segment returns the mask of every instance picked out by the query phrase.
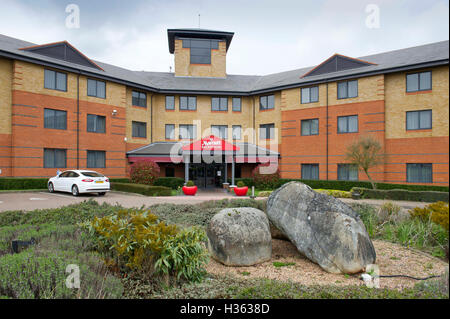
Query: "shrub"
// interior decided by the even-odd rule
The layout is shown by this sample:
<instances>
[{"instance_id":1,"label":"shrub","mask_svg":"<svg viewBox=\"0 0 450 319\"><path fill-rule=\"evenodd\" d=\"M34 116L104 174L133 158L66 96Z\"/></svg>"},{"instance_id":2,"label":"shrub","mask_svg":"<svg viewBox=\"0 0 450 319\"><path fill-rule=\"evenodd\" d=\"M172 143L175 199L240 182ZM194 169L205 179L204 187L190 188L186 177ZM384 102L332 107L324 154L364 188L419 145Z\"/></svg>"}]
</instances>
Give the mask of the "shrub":
<instances>
[{"instance_id":1,"label":"shrub","mask_svg":"<svg viewBox=\"0 0 450 319\"><path fill-rule=\"evenodd\" d=\"M273 191L261 191L258 193L258 197L269 197L272 192Z\"/></svg>"},{"instance_id":2,"label":"shrub","mask_svg":"<svg viewBox=\"0 0 450 319\"><path fill-rule=\"evenodd\" d=\"M167 187L161 186L153 186L140 184L124 183L111 183L111 189L114 190L126 192L136 193L148 196L171 196L172 194L171 189Z\"/></svg>"},{"instance_id":3,"label":"shrub","mask_svg":"<svg viewBox=\"0 0 450 319\"><path fill-rule=\"evenodd\" d=\"M189 180L186 184L186 186L190 187L195 186L194 182L191 180Z\"/></svg>"},{"instance_id":4,"label":"shrub","mask_svg":"<svg viewBox=\"0 0 450 319\"><path fill-rule=\"evenodd\" d=\"M176 279L185 279L191 281L200 280L205 273L204 266L207 260L207 253L203 246L206 236L203 231L195 227L181 230L175 225L169 225L159 220L157 216L146 210L120 210L116 215L99 218L94 218L90 225L92 230L99 238L104 252L110 252L115 262L121 267L135 271L146 278L162 275L166 275L166 281L170 277Z\"/></svg>"},{"instance_id":5,"label":"shrub","mask_svg":"<svg viewBox=\"0 0 450 319\"><path fill-rule=\"evenodd\" d=\"M448 203L441 202L437 202L428 205L423 208L417 207L409 211L412 217L421 219L422 221L426 222L430 220L435 223L440 225L447 230L449 230L449 207Z\"/></svg>"},{"instance_id":6,"label":"shrub","mask_svg":"<svg viewBox=\"0 0 450 319\"><path fill-rule=\"evenodd\" d=\"M156 179L153 185L156 186L163 186L168 187L175 190L184 185L184 180L183 178L171 177L161 177Z\"/></svg>"},{"instance_id":7,"label":"shrub","mask_svg":"<svg viewBox=\"0 0 450 319\"><path fill-rule=\"evenodd\" d=\"M280 183L280 172L278 168L277 168L276 172L267 174L263 172L268 168L270 164L260 164L254 168L252 172L252 176L256 187L262 189L270 189L277 188Z\"/></svg>"},{"instance_id":8,"label":"shrub","mask_svg":"<svg viewBox=\"0 0 450 319\"><path fill-rule=\"evenodd\" d=\"M321 189L315 189L316 192L323 193L336 198L351 198L351 193L346 191L337 190Z\"/></svg>"},{"instance_id":9,"label":"shrub","mask_svg":"<svg viewBox=\"0 0 450 319\"><path fill-rule=\"evenodd\" d=\"M111 183L132 183L132 181L128 178L111 178L109 179Z\"/></svg>"},{"instance_id":10,"label":"shrub","mask_svg":"<svg viewBox=\"0 0 450 319\"><path fill-rule=\"evenodd\" d=\"M438 201L442 201L449 202L449 192L423 191L411 191L400 189L385 190L375 189L370 189L355 187L352 188L352 192L360 193L362 198L381 199L399 200L414 201L433 202Z\"/></svg>"},{"instance_id":11,"label":"shrub","mask_svg":"<svg viewBox=\"0 0 450 319\"><path fill-rule=\"evenodd\" d=\"M245 187L245 185L243 181L238 181L236 186L239 187Z\"/></svg>"},{"instance_id":12,"label":"shrub","mask_svg":"<svg viewBox=\"0 0 450 319\"><path fill-rule=\"evenodd\" d=\"M48 179L46 178L0 178L0 190L16 190L39 189L47 189L47 185Z\"/></svg>"},{"instance_id":13,"label":"shrub","mask_svg":"<svg viewBox=\"0 0 450 319\"><path fill-rule=\"evenodd\" d=\"M140 184L149 185L153 185L154 181L158 178L160 173L160 169L158 165L154 162L149 160L145 160L143 161L139 161L132 164L130 170L130 178L133 183Z\"/></svg>"}]
</instances>

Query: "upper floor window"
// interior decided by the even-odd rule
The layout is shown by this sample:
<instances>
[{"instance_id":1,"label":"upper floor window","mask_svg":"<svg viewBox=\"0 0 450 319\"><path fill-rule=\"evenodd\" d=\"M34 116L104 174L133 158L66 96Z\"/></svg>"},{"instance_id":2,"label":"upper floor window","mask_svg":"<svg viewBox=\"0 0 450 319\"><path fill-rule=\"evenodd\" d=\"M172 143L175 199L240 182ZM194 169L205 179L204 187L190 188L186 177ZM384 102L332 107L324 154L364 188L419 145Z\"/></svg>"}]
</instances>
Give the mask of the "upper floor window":
<instances>
[{"instance_id":1,"label":"upper floor window","mask_svg":"<svg viewBox=\"0 0 450 319\"><path fill-rule=\"evenodd\" d=\"M358 132L358 115L353 115L351 116L344 116L338 117L338 127L337 132L340 133L353 133Z\"/></svg>"},{"instance_id":2,"label":"upper floor window","mask_svg":"<svg viewBox=\"0 0 450 319\"><path fill-rule=\"evenodd\" d=\"M166 96L165 99L165 106L166 110L174 110L175 108L175 96Z\"/></svg>"},{"instance_id":3,"label":"upper floor window","mask_svg":"<svg viewBox=\"0 0 450 319\"><path fill-rule=\"evenodd\" d=\"M317 86L313 86L315 87L302 88L301 91L301 102L302 104L309 103L318 102L319 100L319 87Z\"/></svg>"},{"instance_id":4,"label":"upper floor window","mask_svg":"<svg viewBox=\"0 0 450 319\"><path fill-rule=\"evenodd\" d=\"M67 150L65 149L44 149L44 168L63 168L67 167L66 162L66 158L67 158L66 154Z\"/></svg>"},{"instance_id":5,"label":"upper floor window","mask_svg":"<svg viewBox=\"0 0 450 319\"><path fill-rule=\"evenodd\" d=\"M432 110L423 110L419 111L410 111L406 112L406 129L409 130L430 129L432 128Z\"/></svg>"},{"instance_id":6,"label":"upper floor window","mask_svg":"<svg viewBox=\"0 0 450 319\"><path fill-rule=\"evenodd\" d=\"M196 137L196 125L188 124L181 124L179 127L179 138L182 139L195 139Z\"/></svg>"},{"instance_id":7,"label":"upper floor window","mask_svg":"<svg viewBox=\"0 0 450 319\"><path fill-rule=\"evenodd\" d=\"M183 39L182 44L183 48L190 48L190 64L211 64L211 49L218 49L218 44L219 40L205 39Z\"/></svg>"},{"instance_id":8,"label":"upper floor window","mask_svg":"<svg viewBox=\"0 0 450 319\"><path fill-rule=\"evenodd\" d=\"M88 150L87 153L87 168L105 168L106 166L106 152L104 151L96 151Z\"/></svg>"},{"instance_id":9,"label":"upper floor window","mask_svg":"<svg viewBox=\"0 0 450 319\"><path fill-rule=\"evenodd\" d=\"M44 88L63 91L67 91L67 74L51 70L45 69L44 72Z\"/></svg>"},{"instance_id":10,"label":"upper floor window","mask_svg":"<svg viewBox=\"0 0 450 319\"><path fill-rule=\"evenodd\" d=\"M50 109L44 109L44 128L57 129L66 130L67 128L67 112L65 111Z\"/></svg>"},{"instance_id":11,"label":"upper floor window","mask_svg":"<svg viewBox=\"0 0 450 319\"><path fill-rule=\"evenodd\" d=\"M414 92L418 91L431 90L432 88L432 78L431 71L425 71L427 72L422 72L407 74L406 77L406 91L409 92Z\"/></svg>"},{"instance_id":12,"label":"upper floor window","mask_svg":"<svg viewBox=\"0 0 450 319\"><path fill-rule=\"evenodd\" d=\"M106 129L106 118L107 117L98 115L88 114L87 117L87 130L88 132L101 133L105 133Z\"/></svg>"},{"instance_id":13,"label":"upper floor window","mask_svg":"<svg viewBox=\"0 0 450 319\"><path fill-rule=\"evenodd\" d=\"M232 128L232 134L233 140L240 140L242 138L241 135L242 129L241 125L233 125Z\"/></svg>"},{"instance_id":14,"label":"upper floor window","mask_svg":"<svg viewBox=\"0 0 450 319\"><path fill-rule=\"evenodd\" d=\"M357 80L354 80L350 81L338 82L337 87L337 99L353 98L358 96L358 82Z\"/></svg>"},{"instance_id":15,"label":"upper floor window","mask_svg":"<svg viewBox=\"0 0 450 319\"><path fill-rule=\"evenodd\" d=\"M132 137L136 137L145 138L147 137L147 124L146 122L142 122L132 121Z\"/></svg>"},{"instance_id":16,"label":"upper floor window","mask_svg":"<svg viewBox=\"0 0 450 319\"><path fill-rule=\"evenodd\" d=\"M88 79L87 82L87 95L90 96L101 98L106 98L106 83L103 81Z\"/></svg>"},{"instance_id":17,"label":"upper floor window","mask_svg":"<svg viewBox=\"0 0 450 319\"><path fill-rule=\"evenodd\" d=\"M273 139L275 134L275 127L273 123L269 124L264 124L260 125L260 139Z\"/></svg>"},{"instance_id":18,"label":"upper floor window","mask_svg":"<svg viewBox=\"0 0 450 319\"><path fill-rule=\"evenodd\" d=\"M211 110L214 111L228 111L228 98L226 97L212 97L211 100Z\"/></svg>"},{"instance_id":19,"label":"upper floor window","mask_svg":"<svg viewBox=\"0 0 450 319\"><path fill-rule=\"evenodd\" d=\"M147 97L146 93L141 92L132 90L132 105L134 106L147 107Z\"/></svg>"},{"instance_id":20,"label":"upper floor window","mask_svg":"<svg viewBox=\"0 0 450 319\"><path fill-rule=\"evenodd\" d=\"M430 163L422 164L424 163L408 163L407 166L407 182L420 183L431 183L433 182L432 175L433 175L432 168L432 164Z\"/></svg>"},{"instance_id":21,"label":"upper floor window","mask_svg":"<svg viewBox=\"0 0 450 319\"><path fill-rule=\"evenodd\" d=\"M319 164L301 164L301 178L307 180L318 180L319 178Z\"/></svg>"},{"instance_id":22,"label":"upper floor window","mask_svg":"<svg viewBox=\"0 0 450 319\"><path fill-rule=\"evenodd\" d=\"M302 136L317 135L319 134L319 120L317 119L309 119L307 120L302 120L301 123L301 134Z\"/></svg>"},{"instance_id":23,"label":"upper floor window","mask_svg":"<svg viewBox=\"0 0 450 319\"><path fill-rule=\"evenodd\" d=\"M176 139L175 138L175 125L173 124L166 124L165 127L165 139L172 140Z\"/></svg>"},{"instance_id":24,"label":"upper floor window","mask_svg":"<svg viewBox=\"0 0 450 319\"><path fill-rule=\"evenodd\" d=\"M358 180L358 169L357 165L349 164L338 164L338 180L350 180L354 181Z\"/></svg>"},{"instance_id":25,"label":"upper floor window","mask_svg":"<svg viewBox=\"0 0 450 319\"><path fill-rule=\"evenodd\" d=\"M239 97L233 97L232 100L232 111L237 112L241 112L241 98Z\"/></svg>"},{"instance_id":26,"label":"upper floor window","mask_svg":"<svg viewBox=\"0 0 450 319\"><path fill-rule=\"evenodd\" d=\"M197 100L195 96L180 96L180 110L196 110L197 106Z\"/></svg>"},{"instance_id":27,"label":"upper floor window","mask_svg":"<svg viewBox=\"0 0 450 319\"><path fill-rule=\"evenodd\" d=\"M266 96L261 96L260 99L260 110L274 109L275 105L275 100L274 95L270 95Z\"/></svg>"},{"instance_id":28,"label":"upper floor window","mask_svg":"<svg viewBox=\"0 0 450 319\"><path fill-rule=\"evenodd\" d=\"M212 125L211 127L211 131L212 135L214 135L218 137L223 139L227 139L227 135L228 127L225 125Z\"/></svg>"}]
</instances>

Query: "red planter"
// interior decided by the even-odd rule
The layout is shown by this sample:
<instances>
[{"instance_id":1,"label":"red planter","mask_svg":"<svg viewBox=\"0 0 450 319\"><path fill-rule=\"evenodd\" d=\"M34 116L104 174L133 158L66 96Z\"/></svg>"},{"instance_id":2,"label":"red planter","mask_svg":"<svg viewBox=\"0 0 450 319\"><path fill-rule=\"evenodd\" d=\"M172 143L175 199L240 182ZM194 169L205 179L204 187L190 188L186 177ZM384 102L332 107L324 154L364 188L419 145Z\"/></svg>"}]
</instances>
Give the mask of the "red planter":
<instances>
[{"instance_id":1,"label":"red planter","mask_svg":"<svg viewBox=\"0 0 450 319\"><path fill-rule=\"evenodd\" d=\"M234 193L238 196L246 196L246 195L248 191L248 187L246 186L242 187L234 187Z\"/></svg>"},{"instance_id":2,"label":"red planter","mask_svg":"<svg viewBox=\"0 0 450 319\"><path fill-rule=\"evenodd\" d=\"M182 189L184 194L187 195L194 196L196 194L197 190L197 186L183 186Z\"/></svg>"}]
</instances>

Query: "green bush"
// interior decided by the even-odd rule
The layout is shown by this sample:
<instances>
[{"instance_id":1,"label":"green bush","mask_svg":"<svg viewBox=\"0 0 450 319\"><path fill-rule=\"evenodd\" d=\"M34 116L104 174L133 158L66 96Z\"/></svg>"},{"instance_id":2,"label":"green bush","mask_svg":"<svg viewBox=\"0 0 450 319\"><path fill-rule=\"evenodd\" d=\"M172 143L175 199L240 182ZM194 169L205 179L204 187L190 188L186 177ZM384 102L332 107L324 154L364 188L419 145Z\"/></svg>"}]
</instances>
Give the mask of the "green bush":
<instances>
[{"instance_id":1,"label":"green bush","mask_svg":"<svg viewBox=\"0 0 450 319\"><path fill-rule=\"evenodd\" d=\"M0 178L0 190L16 190L39 189L47 189L47 185L48 179L46 178Z\"/></svg>"},{"instance_id":2,"label":"green bush","mask_svg":"<svg viewBox=\"0 0 450 319\"><path fill-rule=\"evenodd\" d=\"M183 178L171 177L161 177L157 179L156 179L153 185L156 186L163 186L168 187L175 190L184 185L184 180Z\"/></svg>"},{"instance_id":3,"label":"green bush","mask_svg":"<svg viewBox=\"0 0 450 319\"><path fill-rule=\"evenodd\" d=\"M378 189L371 189L356 187L352 188L352 192L356 192L361 194L361 198L376 199L404 200L409 201L414 201L433 202L440 201L449 202L449 192L425 191L412 191L401 189L382 190Z\"/></svg>"},{"instance_id":4,"label":"green bush","mask_svg":"<svg viewBox=\"0 0 450 319\"><path fill-rule=\"evenodd\" d=\"M244 182L242 181L238 181L236 185L238 187L242 187L246 186Z\"/></svg>"},{"instance_id":5,"label":"green bush","mask_svg":"<svg viewBox=\"0 0 450 319\"><path fill-rule=\"evenodd\" d=\"M159 165L155 162L150 160L144 160L133 163L130 168L130 178L133 183L140 184L149 185L153 185L154 181L159 177L160 171Z\"/></svg>"},{"instance_id":6,"label":"green bush","mask_svg":"<svg viewBox=\"0 0 450 319\"><path fill-rule=\"evenodd\" d=\"M140 184L128 183L111 183L111 189L113 190L127 192L136 193L148 196L171 196L172 194L171 189L167 187L161 186L153 186Z\"/></svg>"},{"instance_id":7,"label":"green bush","mask_svg":"<svg viewBox=\"0 0 450 319\"><path fill-rule=\"evenodd\" d=\"M325 189L315 189L316 192L323 193L336 198L351 198L351 193L346 191L339 190Z\"/></svg>"},{"instance_id":8,"label":"green bush","mask_svg":"<svg viewBox=\"0 0 450 319\"><path fill-rule=\"evenodd\" d=\"M440 225L447 230L449 230L449 204L442 202L438 202L427 205L426 207L422 208L417 207L409 211L412 217L416 218L420 218L423 222L430 220L435 223Z\"/></svg>"},{"instance_id":9,"label":"green bush","mask_svg":"<svg viewBox=\"0 0 450 319\"><path fill-rule=\"evenodd\" d=\"M195 186L194 182L191 180L189 180L186 184L187 187L190 187Z\"/></svg>"},{"instance_id":10,"label":"green bush","mask_svg":"<svg viewBox=\"0 0 450 319\"><path fill-rule=\"evenodd\" d=\"M267 190L271 189L278 188L278 185L280 185L280 172L278 168L275 173L268 174L264 174L264 169L265 169L271 165L268 164L260 164L254 168L252 172L252 177L254 181L255 186L260 189Z\"/></svg>"},{"instance_id":11,"label":"green bush","mask_svg":"<svg viewBox=\"0 0 450 319\"><path fill-rule=\"evenodd\" d=\"M269 197L272 192L273 191L258 191L260 192L256 195L259 197Z\"/></svg>"},{"instance_id":12,"label":"green bush","mask_svg":"<svg viewBox=\"0 0 450 319\"><path fill-rule=\"evenodd\" d=\"M132 183L132 181L128 178L111 178L109 179L111 183Z\"/></svg>"}]
</instances>

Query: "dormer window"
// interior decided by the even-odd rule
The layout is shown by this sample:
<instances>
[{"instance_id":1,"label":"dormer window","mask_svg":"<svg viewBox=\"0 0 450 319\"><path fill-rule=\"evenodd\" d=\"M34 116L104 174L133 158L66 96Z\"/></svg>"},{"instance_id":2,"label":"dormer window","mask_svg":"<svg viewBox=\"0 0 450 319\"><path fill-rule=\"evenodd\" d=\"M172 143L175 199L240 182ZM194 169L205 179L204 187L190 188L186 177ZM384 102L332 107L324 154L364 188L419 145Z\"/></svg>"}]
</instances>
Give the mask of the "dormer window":
<instances>
[{"instance_id":1,"label":"dormer window","mask_svg":"<svg viewBox=\"0 0 450 319\"><path fill-rule=\"evenodd\" d=\"M211 64L211 49L218 49L219 40L205 39L183 39L183 48L190 48L190 64Z\"/></svg>"}]
</instances>

